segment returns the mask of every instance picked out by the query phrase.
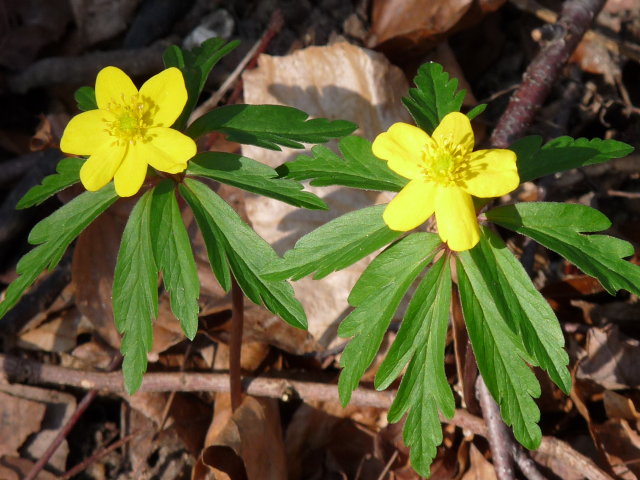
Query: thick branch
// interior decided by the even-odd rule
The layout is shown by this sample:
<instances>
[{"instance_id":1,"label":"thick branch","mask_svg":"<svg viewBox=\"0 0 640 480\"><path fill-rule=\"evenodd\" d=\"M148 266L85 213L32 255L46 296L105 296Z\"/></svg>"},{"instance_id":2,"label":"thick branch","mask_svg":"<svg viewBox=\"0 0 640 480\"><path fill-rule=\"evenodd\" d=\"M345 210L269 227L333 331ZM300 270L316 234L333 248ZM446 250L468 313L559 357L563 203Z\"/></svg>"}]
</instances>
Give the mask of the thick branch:
<instances>
[{"instance_id":1,"label":"thick branch","mask_svg":"<svg viewBox=\"0 0 640 480\"><path fill-rule=\"evenodd\" d=\"M509 103L492 134L491 143L495 147L506 148L515 140L522 136L531 123L538 110L549 94L551 87L557 79L561 69L565 64L585 33L590 27L595 17L604 5L605 0L567 0L564 4L558 21L555 25L555 38L547 42L528 67L523 77L523 81L511 98Z\"/></svg>"}]
</instances>

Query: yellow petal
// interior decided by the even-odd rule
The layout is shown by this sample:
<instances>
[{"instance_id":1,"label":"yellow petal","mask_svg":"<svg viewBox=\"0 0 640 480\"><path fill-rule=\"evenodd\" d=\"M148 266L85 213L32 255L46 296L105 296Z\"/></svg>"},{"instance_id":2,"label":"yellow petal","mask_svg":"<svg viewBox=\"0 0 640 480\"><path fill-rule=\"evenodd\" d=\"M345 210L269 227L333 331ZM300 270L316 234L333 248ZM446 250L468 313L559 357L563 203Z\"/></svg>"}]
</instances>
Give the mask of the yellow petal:
<instances>
[{"instance_id":1,"label":"yellow petal","mask_svg":"<svg viewBox=\"0 0 640 480\"><path fill-rule=\"evenodd\" d=\"M181 114L187 101L187 92L183 76L179 69L172 67L152 77L143 84L140 90L140 96L146 101L150 101L157 109L153 114L152 125L157 126L170 127Z\"/></svg>"},{"instance_id":2,"label":"yellow petal","mask_svg":"<svg viewBox=\"0 0 640 480\"><path fill-rule=\"evenodd\" d=\"M109 104L113 102L120 105L127 104L131 98L137 95L138 91L130 78L123 71L116 67L109 66L102 69L97 75L95 91L97 104L100 109L107 109Z\"/></svg>"},{"instance_id":3,"label":"yellow petal","mask_svg":"<svg viewBox=\"0 0 640 480\"><path fill-rule=\"evenodd\" d=\"M462 149L460 153L464 155L471 152L474 146L474 134L469 120L467 116L459 112L451 112L444 117L439 125L437 126L432 135L435 141L442 147L455 148L459 146Z\"/></svg>"},{"instance_id":4,"label":"yellow petal","mask_svg":"<svg viewBox=\"0 0 640 480\"><path fill-rule=\"evenodd\" d=\"M90 191L95 191L100 189L112 180L125 154L126 148L117 145L113 145L105 143L95 150L95 151L82 166L80 170L80 179L84 187Z\"/></svg>"},{"instance_id":5,"label":"yellow petal","mask_svg":"<svg viewBox=\"0 0 640 480\"><path fill-rule=\"evenodd\" d=\"M462 174L460 186L470 194L477 197L486 198L502 196L514 190L520 184L516 163L516 154L510 150L504 149L492 149L488 150L480 150L467 155L468 166Z\"/></svg>"},{"instance_id":6,"label":"yellow petal","mask_svg":"<svg viewBox=\"0 0 640 480\"><path fill-rule=\"evenodd\" d=\"M65 153L79 155L90 155L98 149L103 144L112 142L114 140L108 132L108 123L115 119L113 115L108 111L96 109L81 113L72 118L66 127L63 133L60 144L60 149Z\"/></svg>"},{"instance_id":7,"label":"yellow petal","mask_svg":"<svg viewBox=\"0 0 640 480\"><path fill-rule=\"evenodd\" d=\"M422 162L423 149L429 138L428 134L419 128L408 124L399 122L391 126L387 132L382 133L377 136L372 145L372 150L375 156L384 160L388 161L389 168L405 178L413 179L422 175L423 161Z\"/></svg>"},{"instance_id":8,"label":"yellow petal","mask_svg":"<svg viewBox=\"0 0 640 480\"><path fill-rule=\"evenodd\" d=\"M408 231L424 223L434 212L436 186L419 178L408 183L392 200L383 212L383 219L390 229L398 231Z\"/></svg>"},{"instance_id":9,"label":"yellow petal","mask_svg":"<svg viewBox=\"0 0 640 480\"><path fill-rule=\"evenodd\" d=\"M147 132L151 135L152 139L150 143L142 144L138 144L140 148L146 150L140 153L141 157L154 168L160 171L171 173L178 173L184 171L187 166L187 162L196 154L197 150L196 144L194 140L178 131L170 128L159 127L151 129Z\"/></svg>"},{"instance_id":10,"label":"yellow petal","mask_svg":"<svg viewBox=\"0 0 640 480\"><path fill-rule=\"evenodd\" d=\"M122 197L129 197L134 195L138 192L146 177L148 164L140 155L142 149L130 146L120 166L116 172L114 178L115 189L117 194Z\"/></svg>"},{"instance_id":11,"label":"yellow petal","mask_svg":"<svg viewBox=\"0 0 640 480\"><path fill-rule=\"evenodd\" d=\"M446 187L438 186L435 205L436 219L438 232L442 240L447 243L450 249L456 251L464 251L472 248L479 242L479 228L473 202L470 195L459 188L455 187Z\"/></svg>"}]
</instances>

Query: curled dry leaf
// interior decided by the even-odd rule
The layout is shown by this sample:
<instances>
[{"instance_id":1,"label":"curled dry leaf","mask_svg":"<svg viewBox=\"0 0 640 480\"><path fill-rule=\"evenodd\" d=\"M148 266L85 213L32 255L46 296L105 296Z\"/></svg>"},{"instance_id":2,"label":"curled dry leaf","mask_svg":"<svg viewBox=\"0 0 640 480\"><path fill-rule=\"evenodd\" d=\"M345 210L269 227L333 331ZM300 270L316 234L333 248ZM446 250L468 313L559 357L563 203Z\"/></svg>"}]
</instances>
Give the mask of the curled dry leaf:
<instances>
[{"instance_id":1,"label":"curled dry leaf","mask_svg":"<svg viewBox=\"0 0 640 480\"><path fill-rule=\"evenodd\" d=\"M624 480L635 480L640 477L640 465L637 461L640 456L640 436L637 429L632 428L630 424L626 420L618 419L611 419L604 423L594 427L612 468L617 477Z\"/></svg>"},{"instance_id":2,"label":"curled dry leaf","mask_svg":"<svg viewBox=\"0 0 640 480\"><path fill-rule=\"evenodd\" d=\"M357 133L371 139L397 121L409 122L410 118L401 103L401 96L406 94L408 85L401 71L389 63L383 55L345 43L338 43L325 47L311 47L283 57L259 56L259 67L244 74L244 101L250 104L276 104L293 106L307 112L313 117L351 120L362 128ZM245 196L247 213L255 230L281 254L292 247L298 238L339 215L376 203L390 201L390 196L335 187L308 187L308 190L321 196L330 207L330 211L307 211L270 199L249 194ZM309 330L318 343L327 346L334 340L338 323L348 310L347 295L367 263L360 262L350 267L318 281L308 277L294 283L296 294L303 304L309 319ZM255 147L243 146L242 154L275 167L305 151L286 149L282 152L269 151Z\"/></svg>"},{"instance_id":3,"label":"curled dry leaf","mask_svg":"<svg viewBox=\"0 0 640 480\"><path fill-rule=\"evenodd\" d=\"M192 475L193 480L205 480L210 471L216 479L242 480L286 480L288 476L277 401L273 399L258 399L251 397L245 397L242 403L209 446L205 447Z\"/></svg>"},{"instance_id":4,"label":"curled dry leaf","mask_svg":"<svg viewBox=\"0 0 640 480\"><path fill-rule=\"evenodd\" d=\"M461 480L494 480L497 478L495 468L482 454L474 444L471 444L469 454L470 465L468 470L466 471Z\"/></svg>"},{"instance_id":5,"label":"curled dry leaf","mask_svg":"<svg viewBox=\"0 0 640 480\"><path fill-rule=\"evenodd\" d=\"M575 378L591 380L605 389L617 389L634 388L640 386L640 342L621 333L617 326L613 325L605 328L591 328L587 336L585 357L580 360Z\"/></svg>"}]
</instances>

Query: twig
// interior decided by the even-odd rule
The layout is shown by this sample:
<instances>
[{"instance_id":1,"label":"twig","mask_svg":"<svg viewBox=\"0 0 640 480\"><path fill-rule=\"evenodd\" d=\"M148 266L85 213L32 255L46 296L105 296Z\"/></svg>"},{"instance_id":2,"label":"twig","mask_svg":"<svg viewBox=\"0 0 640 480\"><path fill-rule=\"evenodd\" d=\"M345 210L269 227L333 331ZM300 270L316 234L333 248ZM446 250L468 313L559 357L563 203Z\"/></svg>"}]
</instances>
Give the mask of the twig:
<instances>
[{"instance_id":1,"label":"twig","mask_svg":"<svg viewBox=\"0 0 640 480\"><path fill-rule=\"evenodd\" d=\"M58 480L67 480L82 472L92 464L130 441L143 432L141 431L137 431L126 436L93 454L92 456L86 459L69 470L62 475Z\"/></svg>"},{"instance_id":2,"label":"twig","mask_svg":"<svg viewBox=\"0 0 640 480\"><path fill-rule=\"evenodd\" d=\"M528 480L547 480L539 471L535 462L530 457L526 451L519 445L514 443L513 446L512 455L521 472L523 473Z\"/></svg>"},{"instance_id":3,"label":"twig","mask_svg":"<svg viewBox=\"0 0 640 480\"><path fill-rule=\"evenodd\" d=\"M593 39L604 45L610 52L616 55L622 54L631 59L640 62L640 48L638 45L616 38L606 32L601 32L593 30L587 30L584 35L585 39ZM554 11L546 8L534 0L510 0L510 3L519 9L533 14L538 18L548 23L555 23L558 18L558 14Z\"/></svg>"},{"instance_id":4,"label":"twig","mask_svg":"<svg viewBox=\"0 0 640 480\"><path fill-rule=\"evenodd\" d=\"M244 313L244 295L234 276L232 276L231 296L232 298L232 310L231 327L229 345L229 378L231 403L232 411L236 411L241 404L242 400L241 367L241 354L243 335Z\"/></svg>"},{"instance_id":5,"label":"twig","mask_svg":"<svg viewBox=\"0 0 640 480\"><path fill-rule=\"evenodd\" d=\"M597 14L603 7L605 0L569 0L564 3L557 25L557 35L542 48L528 67L523 77L523 81L518 89L512 96L506 110L500 118L498 123L491 136L491 145L500 148L505 148L522 135L529 126L538 110L548 95L562 68Z\"/></svg>"},{"instance_id":6,"label":"twig","mask_svg":"<svg viewBox=\"0 0 640 480\"><path fill-rule=\"evenodd\" d=\"M261 37L252 47L247 53L242 60L230 74L214 94L193 111L189 119L189 123L200 117L217 106L220 101L237 80L251 62L255 62L258 55L264 51L277 32L283 27L283 20L282 13L277 9L272 15L266 30Z\"/></svg>"},{"instance_id":7,"label":"twig","mask_svg":"<svg viewBox=\"0 0 640 480\"><path fill-rule=\"evenodd\" d=\"M396 448L388 461L385 466L383 470L378 477L377 480L384 480L385 475L388 473L393 463L396 459L398 456L398 451Z\"/></svg>"},{"instance_id":8,"label":"twig","mask_svg":"<svg viewBox=\"0 0 640 480\"><path fill-rule=\"evenodd\" d=\"M483 416L487 425L487 436L491 450L493 463L498 480L514 480L513 461L511 454L513 447L513 441L509 431L501 418L498 405L491 396L481 375L479 375L476 382L476 393L482 409Z\"/></svg>"},{"instance_id":9,"label":"twig","mask_svg":"<svg viewBox=\"0 0 640 480\"><path fill-rule=\"evenodd\" d=\"M34 480L43 469L69 433L77 423L83 414L90 405L97 395L97 390L94 389L87 392L68 421L58 433L47 449L33 467L23 480ZM117 367L120 362L120 357L116 355L107 369L111 370Z\"/></svg>"},{"instance_id":10,"label":"twig","mask_svg":"<svg viewBox=\"0 0 640 480\"><path fill-rule=\"evenodd\" d=\"M20 378L22 382L64 385L87 389L92 388L112 392L124 392L123 380L120 372L88 372L52 365L48 365L26 359L0 354L0 370L10 379ZM250 395L277 398L290 398L295 395L303 400L310 400L338 402L337 386L310 382L302 382L279 378L253 378L245 377L246 393ZM226 374L199 373L146 373L140 391L166 392L171 391L202 391L229 392L229 382ZM612 480L612 478L597 467L592 460L577 452L566 443L553 437L543 437L539 452L553 457L579 471L589 480ZM377 391L359 388L354 391L350 404L380 408L389 408L395 396L395 391ZM487 437L487 426L483 420L462 409L457 409L452 420L441 417L441 421L458 427L483 437Z\"/></svg>"}]
</instances>

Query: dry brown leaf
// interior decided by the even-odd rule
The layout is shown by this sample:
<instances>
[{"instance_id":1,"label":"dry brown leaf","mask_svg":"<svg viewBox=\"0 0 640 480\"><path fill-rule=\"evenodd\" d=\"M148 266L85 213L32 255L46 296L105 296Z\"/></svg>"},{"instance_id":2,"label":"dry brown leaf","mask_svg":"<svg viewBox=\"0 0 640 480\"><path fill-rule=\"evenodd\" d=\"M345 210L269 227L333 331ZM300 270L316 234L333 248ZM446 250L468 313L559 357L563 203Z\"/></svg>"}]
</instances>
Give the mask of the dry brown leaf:
<instances>
[{"instance_id":1,"label":"dry brown leaf","mask_svg":"<svg viewBox=\"0 0 640 480\"><path fill-rule=\"evenodd\" d=\"M401 102L401 96L407 93L408 85L401 71L390 64L383 55L345 43L337 43L327 47L311 47L284 57L259 56L259 67L244 74L244 101L250 104L277 104L293 106L305 111L313 117L351 120L360 126L360 134L370 139L397 121L411 121ZM320 195L330 207L329 211L306 211L272 199L246 194L246 210L255 230L281 254L292 247L298 238L339 215L379 202L389 201L390 196L336 187L308 187L308 190ZM317 281L308 277L294 283L297 296L303 304L309 318L309 331L320 344L327 346L334 340L338 323L348 310L346 296L367 263L360 262L354 266ZM303 152L286 148L281 153L243 145L243 155L275 167Z\"/></svg>"},{"instance_id":2,"label":"dry brown leaf","mask_svg":"<svg viewBox=\"0 0 640 480\"><path fill-rule=\"evenodd\" d=\"M603 401L606 414L609 419L623 419L635 422L640 419L640 415L631 399L625 396L610 390L605 390L603 396Z\"/></svg>"},{"instance_id":3,"label":"dry brown leaf","mask_svg":"<svg viewBox=\"0 0 640 480\"><path fill-rule=\"evenodd\" d=\"M79 311L75 308L66 311L56 318L35 329L26 332L19 335L18 341L17 345L22 348L33 350L41 350L51 352L64 352L72 350L76 345L79 325L82 317Z\"/></svg>"},{"instance_id":4,"label":"dry brown leaf","mask_svg":"<svg viewBox=\"0 0 640 480\"><path fill-rule=\"evenodd\" d=\"M640 457L640 436L636 430L632 429L627 421L622 419L612 419L602 424L594 427L606 453L609 461L617 477L626 480L636 480L640 475L640 463L637 462Z\"/></svg>"},{"instance_id":5,"label":"dry brown leaf","mask_svg":"<svg viewBox=\"0 0 640 480\"><path fill-rule=\"evenodd\" d=\"M0 410L9 406L12 402L5 402L7 396L14 398L18 401L38 405L36 412L13 412L11 418L18 420L21 425L14 425L14 432L21 431L24 425L34 429L35 434L30 436L21 449L22 454L34 460L39 459L69 419L75 410L76 402L75 397L69 394L31 386L15 384L0 384L0 394L3 398L0 402ZM63 472L66 468L66 464L69 448L65 439L56 451L47 464L48 468L53 468ZM13 422L0 422L0 429L4 428L4 423L10 427ZM10 441L12 435L4 435L0 436L4 440ZM44 409L44 416L39 415L40 409ZM0 413L0 418L7 418L4 413ZM35 417L28 416L33 413Z\"/></svg>"},{"instance_id":6,"label":"dry brown leaf","mask_svg":"<svg viewBox=\"0 0 640 480\"><path fill-rule=\"evenodd\" d=\"M47 407L42 403L0 392L0 418L2 418L2 422L0 422L0 438L4 439L0 443L0 456L11 455L18 455L18 450L30 435L40 430L42 421Z\"/></svg>"},{"instance_id":7,"label":"dry brown leaf","mask_svg":"<svg viewBox=\"0 0 640 480\"><path fill-rule=\"evenodd\" d=\"M242 403L215 439L203 451L198 465L194 470L192 479L196 480L205 479L211 471L216 479L240 480L244 478L251 480L287 480L286 462L277 401L273 399L258 399L251 397L245 397Z\"/></svg>"},{"instance_id":8,"label":"dry brown leaf","mask_svg":"<svg viewBox=\"0 0 640 480\"><path fill-rule=\"evenodd\" d=\"M497 478L493 464L488 461L482 454L474 444L471 444L469 454L470 464L469 468L462 477L462 480L494 480Z\"/></svg>"},{"instance_id":9,"label":"dry brown leaf","mask_svg":"<svg viewBox=\"0 0 640 480\"><path fill-rule=\"evenodd\" d=\"M605 328L591 328L587 336L586 356L580 360L575 378L591 380L605 389L618 389L631 388L640 386L640 341L627 337L619 331L617 326L613 325Z\"/></svg>"}]
</instances>

